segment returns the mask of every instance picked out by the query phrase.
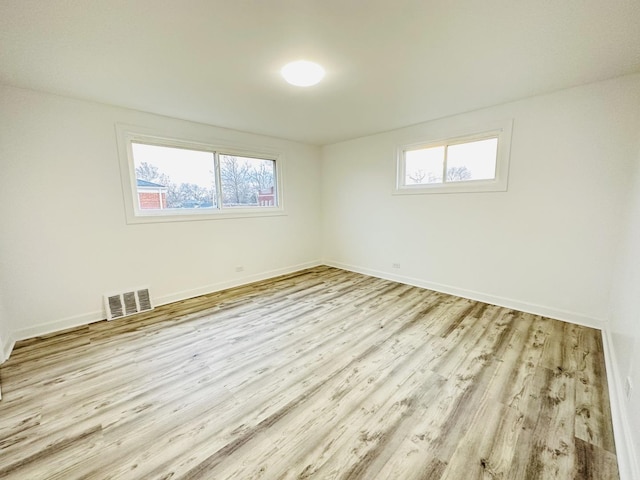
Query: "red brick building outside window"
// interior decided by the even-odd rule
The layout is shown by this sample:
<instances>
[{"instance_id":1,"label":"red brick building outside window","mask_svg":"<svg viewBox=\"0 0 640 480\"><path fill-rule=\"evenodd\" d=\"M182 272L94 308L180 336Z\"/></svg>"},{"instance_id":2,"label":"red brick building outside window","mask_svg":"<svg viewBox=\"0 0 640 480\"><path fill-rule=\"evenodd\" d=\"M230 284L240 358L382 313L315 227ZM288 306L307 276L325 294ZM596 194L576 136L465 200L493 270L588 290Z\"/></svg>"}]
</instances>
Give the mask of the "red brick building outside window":
<instances>
[{"instance_id":1,"label":"red brick building outside window","mask_svg":"<svg viewBox=\"0 0 640 480\"><path fill-rule=\"evenodd\" d=\"M143 180L137 179L137 187L139 208L142 210L154 209L158 210L167 208L167 203L166 199L167 187L159 184Z\"/></svg>"}]
</instances>

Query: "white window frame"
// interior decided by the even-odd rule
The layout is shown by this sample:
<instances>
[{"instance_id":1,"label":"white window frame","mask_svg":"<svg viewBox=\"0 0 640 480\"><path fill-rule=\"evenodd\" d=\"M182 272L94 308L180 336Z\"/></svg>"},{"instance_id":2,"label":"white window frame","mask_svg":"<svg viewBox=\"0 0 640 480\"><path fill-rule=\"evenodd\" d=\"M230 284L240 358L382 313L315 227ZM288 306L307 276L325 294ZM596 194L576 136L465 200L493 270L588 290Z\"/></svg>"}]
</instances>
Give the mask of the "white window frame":
<instances>
[{"instance_id":1,"label":"white window frame","mask_svg":"<svg viewBox=\"0 0 640 480\"><path fill-rule=\"evenodd\" d=\"M483 129L477 129L467 133L433 139L429 139L418 142L400 145L397 149L396 162L396 181L393 193L401 195L414 194L461 193L484 192L502 192L507 191L510 154L510 149L513 120L507 120L490 125ZM498 138L496 165L496 173L494 179L470 180L447 182L444 178L442 183L424 184L405 184L406 175L405 162L405 153L409 151L443 146L447 147L458 144L482 140L490 138Z\"/></svg>"},{"instance_id":2,"label":"white window frame","mask_svg":"<svg viewBox=\"0 0 640 480\"><path fill-rule=\"evenodd\" d=\"M280 152L267 148L256 148L230 144L187 139L179 139L148 128L120 124L116 124L116 131L124 204L127 222L128 224L224 219L252 217L264 217L285 215L283 188L284 155ZM141 143L151 145L182 148L214 153L214 169L216 180L217 207L204 209L196 208L147 210L139 208L135 166L132 148L132 143ZM228 155L271 160L275 162L274 188L277 205L273 206L223 207L220 189L221 184L218 155Z\"/></svg>"}]
</instances>

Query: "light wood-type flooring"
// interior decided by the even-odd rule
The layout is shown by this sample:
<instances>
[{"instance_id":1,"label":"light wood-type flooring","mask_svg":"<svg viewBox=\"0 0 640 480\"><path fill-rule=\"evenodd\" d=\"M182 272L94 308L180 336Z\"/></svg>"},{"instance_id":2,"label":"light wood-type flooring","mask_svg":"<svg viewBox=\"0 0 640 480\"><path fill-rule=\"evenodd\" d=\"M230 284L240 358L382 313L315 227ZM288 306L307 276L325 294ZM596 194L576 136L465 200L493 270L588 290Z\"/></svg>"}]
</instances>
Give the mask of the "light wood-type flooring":
<instances>
[{"instance_id":1,"label":"light wood-type flooring","mask_svg":"<svg viewBox=\"0 0 640 480\"><path fill-rule=\"evenodd\" d=\"M147 314L87 326L18 343L9 361L0 366L3 396L0 405L0 478L5 479L455 479L618 479L601 335L596 330L328 267L317 268L160 307Z\"/></svg>"}]
</instances>

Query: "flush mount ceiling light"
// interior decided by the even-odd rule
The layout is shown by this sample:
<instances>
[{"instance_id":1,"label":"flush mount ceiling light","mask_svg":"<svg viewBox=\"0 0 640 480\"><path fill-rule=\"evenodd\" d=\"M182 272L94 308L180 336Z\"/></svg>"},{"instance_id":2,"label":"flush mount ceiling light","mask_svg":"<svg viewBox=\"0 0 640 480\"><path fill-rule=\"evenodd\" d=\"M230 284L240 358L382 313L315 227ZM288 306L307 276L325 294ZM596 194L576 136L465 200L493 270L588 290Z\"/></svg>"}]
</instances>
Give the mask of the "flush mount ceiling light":
<instances>
[{"instance_id":1,"label":"flush mount ceiling light","mask_svg":"<svg viewBox=\"0 0 640 480\"><path fill-rule=\"evenodd\" d=\"M297 86L305 87L314 85L321 81L325 74L324 69L319 65L313 62L301 60L289 63L281 69L281 74L288 83Z\"/></svg>"}]
</instances>

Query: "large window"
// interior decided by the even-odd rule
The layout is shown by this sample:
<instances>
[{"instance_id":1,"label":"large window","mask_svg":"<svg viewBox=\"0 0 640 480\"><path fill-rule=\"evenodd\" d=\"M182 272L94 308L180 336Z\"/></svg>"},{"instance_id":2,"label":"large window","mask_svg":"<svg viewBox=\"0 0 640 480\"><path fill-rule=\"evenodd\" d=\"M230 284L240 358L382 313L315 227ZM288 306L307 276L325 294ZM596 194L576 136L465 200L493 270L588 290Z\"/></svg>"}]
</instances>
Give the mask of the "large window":
<instances>
[{"instance_id":1,"label":"large window","mask_svg":"<svg viewBox=\"0 0 640 480\"><path fill-rule=\"evenodd\" d=\"M155 221L198 219L281 214L283 210L280 184L279 180L282 163L280 155L267 152L254 152L227 146L219 146L154 136L130 131L124 127L118 126L123 182L126 192L131 191L131 198L125 198L128 220L132 223Z\"/></svg>"},{"instance_id":2,"label":"large window","mask_svg":"<svg viewBox=\"0 0 640 480\"><path fill-rule=\"evenodd\" d=\"M488 191L506 191L507 183L511 121L500 128L476 134L455 137L443 140L405 145L398 149L396 193L442 193Z\"/></svg>"}]
</instances>

